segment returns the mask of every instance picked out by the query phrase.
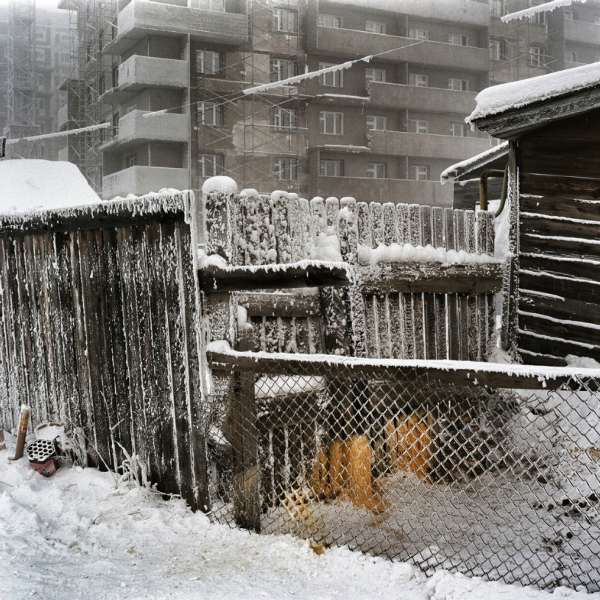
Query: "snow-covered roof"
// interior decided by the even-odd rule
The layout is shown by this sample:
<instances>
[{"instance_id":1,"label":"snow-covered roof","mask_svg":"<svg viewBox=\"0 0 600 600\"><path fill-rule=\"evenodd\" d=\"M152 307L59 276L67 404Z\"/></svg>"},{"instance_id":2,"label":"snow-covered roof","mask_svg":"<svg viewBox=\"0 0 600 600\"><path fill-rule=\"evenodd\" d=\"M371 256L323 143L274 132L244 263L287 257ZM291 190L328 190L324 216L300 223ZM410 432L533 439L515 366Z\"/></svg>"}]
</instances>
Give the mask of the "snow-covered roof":
<instances>
[{"instance_id":1,"label":"snow-covered roof","mask_svg":"<svg viewBox=\"0 0 600 600\"><path fill-rule=\"evenodd\" d=\"M453 181L463 175L474 170L482 167L508 154L508 142L504 142L500 144L484 151L480 153L450 166L441 173L440 180L442 184Z\"/></svg>"},{"instance_id":2,"label":"snow-covered roof","mask_svg":"<svg viewBox=\"0 0 600 600\"><path fill-rule=\"evenodd\" d=\"M89 185L77 167L73 163L62 161L52 161L33 159L0 160L0 181L2 192L0 199L0 214L6 215L21 214L39 210L64 208L100 202L100 198Z\"/></svg>"},{"instance_id":3,"label":"snow-covered roof","mask_svg":"<svg viewBox=\"0 0 600 600\"><path fill-rule=\"evenodd\" d=\"M557 9L571 6L574 3L585 3L587 0L552 0L547 2L507 14L501 17L501 20L506 23L516 20L524 19L528 19L540 13L552 12Z\"/></svg>"},{"instance_id":4,"label":"snow-covered roof","mask_svg":"<svg viewBox=\"0 0 600 600\"><path fill-rule=\"evenodd\" d=\"M476 107L466 120L467 123L526 106L541 101L546 100L590 88L600 86L600 62L593 63L544 75L486 88L476 96Z\"/></svg>"}]
</instances>

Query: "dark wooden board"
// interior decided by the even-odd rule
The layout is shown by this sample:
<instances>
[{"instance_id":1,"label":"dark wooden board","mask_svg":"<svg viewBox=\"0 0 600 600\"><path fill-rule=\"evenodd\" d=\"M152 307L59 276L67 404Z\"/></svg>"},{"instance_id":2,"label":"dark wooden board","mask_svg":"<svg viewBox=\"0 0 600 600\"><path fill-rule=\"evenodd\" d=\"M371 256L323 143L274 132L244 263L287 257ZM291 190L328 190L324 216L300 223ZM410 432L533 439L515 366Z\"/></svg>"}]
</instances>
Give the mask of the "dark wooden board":
<instances>
[{"instance_id":1,"label":"dark wooden board","mask_svg":"<svg viewBox=\"0 0 600 600\"><path fill-rule=\"evenodd\" d=\"M575 239L552 239L548 237L534 237L528 234L527 230L521 230L520 241L520 248L521 252L534 253L542 253L550 255L565 256L585 258L593 260L600 260L600 243L594 243L599 240L582 241Z\"/></svg>"},{"instance_id":2,"label":"dark wooden board","mask_svg":"<svg viewBox=\"0 0 600 600\"><path fill-rule=\"evenodd\" d=\"M520 192L527 194L535 194L545 196L556 196L573 197L585 199L600 199L600 178L583 178L552 175L543 175L521 172L520 183Z\"/></svg>"},{"instance_id":3,"label":"dark wooden board","mask_svg":"<svg viewBox=\"0 0 600 600\"><path fill-rule=\"evenodd\" d=\"M520 201L520 207L522 212L536 213L571 218L592 220L600 222L600 200L596 201L570 197L566 195L562 196L543 196L541 197L529 196L521 194Z\"/></svg>"},{"instance_id":4,"label":"dark wooden board","mask_svg":"<svg viewBox=\"0 0 600 600\"><path fill-rule=\"evenodd\" d=\"M584 223L535 217L524 214L521 214L520 224L522 232L533 233L542 235L581 238L594 240L600 239L600 223Z\"/></svg>"},{"instance_id":5,"label":"dark wooden board","mask_svg":"<svg viewBox=\"0 0 600 600\"><path fill-rule=\"evenodd\" d=\"M593 303L600 303L600 283L588 282L581 282L567 277L559 279L543 272L539 272L521 271L519 274L519 287L561 296L568 298L577 300L585 298L586 301Z\"/></svg>"},{"instance_id":6,"label":"dark wooden board","mask_svg":"<svg viewBox=\"0 0 600 600\"><path fill-rule=\"evenodd\" d=\"M261 316L282 317L300 317L315 316L320 314L319 295L312 296L289 294L278 294L272 293L244 293L236 294L236 299L238 304L244 306L247 310L249 317Z\"/></svg>"},{"instance_id":7,"label":"dark wooden board","mask_svg":"<svg viewBox=\"0 0 600 600\"><path fill-rule=\"evenodd\" d=\"M547 255L539 256L532 256L520 254L519 258L521 269L550 272L570 277L589 279L600 282L600 261L595 262L580 260L560 260L564 257Z\"/></svg>"},{"instance_id":8,"label":"dark wooden board","mask_svg":"<svg viewBox=\"0 0 600 600\"><path fill-rule=\"evenodd\" d=\"M420 265L396 263L394 264L384 264L369 268L360 270L360 284L364 293L374 293L378 291L394 291L412 293L428 292L441 293L484 293L499 290L501 286L503 266L499 264L477 264L455 265L425 264Z\"/></svg>"},{"instance_id":9,"label":"dark wooden board","mask_svg":"<svg viewBox=\"0 0 600 600\"><path fill-rule=\"evenodd\" d=\"M263 267L249 269L243 266L227 269L211 266L199 269L199 280L201 289L207 293L217 293L225 291L273 289L282 289L300 287L330 287L345 286L349 284L348 270L344 267L326 267L314 265L302 266L286 266L285 270L273 270L270 264Z\"/></svg>"},{"instance_id":10,"label":"dark wooden board","mask_svg":"<svg viewBox=\"0 0 600 600\"><path fill-rule=\"evenodd\" d=\"M526 288L519 289L519 308L526 311L549 315L558 318L594 323L600 325L600 305L588 302L584 300L566 298L562 299L541 296L529 293Z\"/></svg>"}]
</instances>

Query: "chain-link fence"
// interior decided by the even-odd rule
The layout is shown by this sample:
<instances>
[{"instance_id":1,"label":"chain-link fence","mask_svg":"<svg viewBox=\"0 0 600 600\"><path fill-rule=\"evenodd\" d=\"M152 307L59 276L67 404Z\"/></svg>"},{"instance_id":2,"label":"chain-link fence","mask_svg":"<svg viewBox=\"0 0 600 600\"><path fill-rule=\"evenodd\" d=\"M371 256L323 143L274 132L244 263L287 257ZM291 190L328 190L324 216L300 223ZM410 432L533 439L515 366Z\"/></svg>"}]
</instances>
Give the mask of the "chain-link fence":
<instances>
[{"instance_id":1,"label":"chain-link fence","mask_svg":"<svg viewBox=\"0 0 600 600\"><path fill-rule=\"evenodd\" d=\"M542 380L537 376L383 367L367 363L350 366L341 359L331 363L307 360L280 362L262 359L233 361L215 379L215 409L210 431L212 519L272 533L291 533L324 545L344 545L370 553L414 563L427 573L442 568L496 580L549 587L564 585L600 591L600 394L597 380L571 374Z\"/></svg>"}]
</instances>

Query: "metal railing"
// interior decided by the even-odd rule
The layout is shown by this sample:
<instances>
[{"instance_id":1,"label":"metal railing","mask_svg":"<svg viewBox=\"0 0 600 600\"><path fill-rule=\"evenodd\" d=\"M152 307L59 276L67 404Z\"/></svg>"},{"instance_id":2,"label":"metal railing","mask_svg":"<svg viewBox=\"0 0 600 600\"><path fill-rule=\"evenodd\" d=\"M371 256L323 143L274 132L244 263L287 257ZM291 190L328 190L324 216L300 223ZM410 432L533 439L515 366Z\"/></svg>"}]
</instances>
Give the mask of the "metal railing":
<instances>
[{"instance_id":1,"label":"metal railing","mask_svg":"<svg viewBox=\"0 0 600 600\"><path fill-rule=\"evenodd\" d=\"M373 361L327 357L231 353L209 355L214 371L213 410L209 425L210 480L213 520L269 533L290 533L323 545L343 545L377 555L413 563L427 573L442 568L491 579L550 588L562 585L600 591L600 380L582 371L520 367L513 369L479 363Z\"/></svg>"}]
</instances>

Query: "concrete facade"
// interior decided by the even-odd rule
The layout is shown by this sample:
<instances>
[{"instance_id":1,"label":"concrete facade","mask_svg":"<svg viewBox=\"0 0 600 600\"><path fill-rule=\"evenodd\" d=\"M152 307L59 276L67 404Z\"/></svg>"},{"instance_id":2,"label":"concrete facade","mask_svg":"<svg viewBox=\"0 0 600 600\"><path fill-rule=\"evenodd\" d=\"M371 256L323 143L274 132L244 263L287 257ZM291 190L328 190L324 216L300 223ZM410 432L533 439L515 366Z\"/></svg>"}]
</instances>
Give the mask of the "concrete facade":
<instances>
[{"instance_id":1,"label":"concrete facade","mask_svg":"<svg viewBox=\"0 0 600 600\"><path fill-rule=\"evenodd\" d=\"M149 180L159 187L169 187L186 172L185 187L199 188L205 178L222 172L235 178L242 187L254 187L263 193L282 188L308 195L354 195L363 200L386 200L449 205L452 201L451 191L438 185L440 171L455 162L489 147L495 142L465 127L463 118L472 111L476 94L491 83L510 81L600 59L600 5L591 1L533 19L504 24L501 15L527 7L529 0L399 0L395 3L345 2L341 0L254 0L251 4L243 0L120 0L112 37L103 46L102 55L112 76L100 96L104 118L113 122L113 138L102 142L104 197L126 192L141 193ZM253 95L243 95L246 88L365 56L376 55L368 62L358 62L342 72ZM131 175L134 166L143 167L144 178ZM470 203L474 199L461 191L459 202ZM147 118L143 113L161 111Z\"/></svg>"}]
</instances>

